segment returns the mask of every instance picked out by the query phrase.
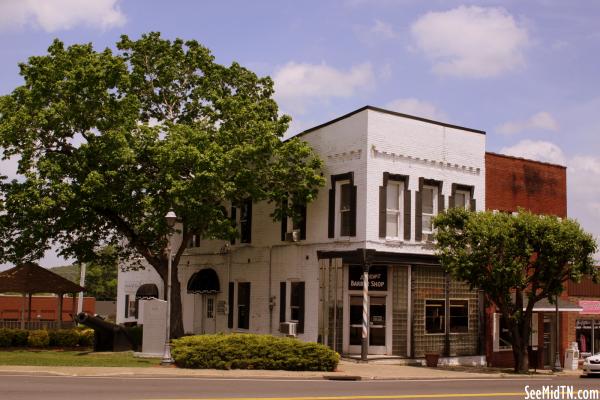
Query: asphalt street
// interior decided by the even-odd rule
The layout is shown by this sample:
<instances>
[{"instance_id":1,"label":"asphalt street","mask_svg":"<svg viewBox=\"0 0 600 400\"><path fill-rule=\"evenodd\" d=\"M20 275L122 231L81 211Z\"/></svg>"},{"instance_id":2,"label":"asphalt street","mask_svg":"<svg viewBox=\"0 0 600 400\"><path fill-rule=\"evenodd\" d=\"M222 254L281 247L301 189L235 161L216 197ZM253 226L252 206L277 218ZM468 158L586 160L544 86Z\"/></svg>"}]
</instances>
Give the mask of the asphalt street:
<instances>
[{"instance_id":1,"label":"asphalt street","mask_svg":"<svg viewBox=\"0 0 600 400\"><path fill-rule=\"evenodd\" d=\"M238 399L259 400L265 399L288 400L332 400L435 399L451 398L488 399L526 399L525 390L542 390L545 385L555 390L561 385L573 386L576 397L578 389L600 389L600 379L595 378L587 379L571 376L474 379L448 379L341 381L286 379L211 379L192 377L121 377L33 375L1 373L0 378L0 400L61 399L103 400L140 399ZM564 400L570 397L560 396Z\"/></svg>"}]
</instances>

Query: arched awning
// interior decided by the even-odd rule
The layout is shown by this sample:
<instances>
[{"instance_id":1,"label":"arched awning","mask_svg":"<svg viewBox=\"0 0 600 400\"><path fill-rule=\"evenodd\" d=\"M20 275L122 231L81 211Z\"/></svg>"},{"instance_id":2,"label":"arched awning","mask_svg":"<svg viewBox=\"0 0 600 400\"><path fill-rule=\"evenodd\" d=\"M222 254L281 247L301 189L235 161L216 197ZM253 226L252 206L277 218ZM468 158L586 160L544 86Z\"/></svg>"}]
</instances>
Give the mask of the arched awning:
<instances>
[{"instance_id":1,"label":"arched awning","mask_svg":"<svg viewBox=\"0 0 600 400\"><path fill-rule=\"evenodd\" d=\"M217 293L220 292L220 285L218 276L215 270L211 268L205 268L193 274L190 278L187 285L187 289L188 293L203 294Z\"/></svg>"},{"instance_id":2,"label":"arched awning","mask_svg":"<svg viewBox=\"0 0 600 400\"><path fill-rule=\"evenodd\" d=\"M148 284L144 284L139 287L136 292L136 299L142 299L157 298L159 297L159 293L157 285L149 283Z\"/></svg>"}]
</instances>

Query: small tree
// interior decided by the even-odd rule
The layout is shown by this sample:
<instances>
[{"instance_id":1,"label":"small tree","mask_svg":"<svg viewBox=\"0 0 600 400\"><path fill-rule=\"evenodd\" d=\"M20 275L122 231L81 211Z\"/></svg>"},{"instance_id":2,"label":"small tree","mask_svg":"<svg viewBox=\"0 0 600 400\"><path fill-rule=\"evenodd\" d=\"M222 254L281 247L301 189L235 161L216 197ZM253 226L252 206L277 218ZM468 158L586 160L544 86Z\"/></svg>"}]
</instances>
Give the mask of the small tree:
<instances>
[{"instance_id":1,"label":"small tree","mask_svg":"<svg viewBox=\"0 0 600 400\"><path fill-rule=\"evenodd\" d=\"M498 308L509 330L515 364L515 372L527 372L529 367L527 349L531 327L531 321L534 305L542 299L547 298L554 302L563 291L565 282L570 279L577 281L585 275L590 275L597 281L599 273L592 257L598 246L591 235L583 231L576 221L550 216L536 215L521 209L517 215L486 212L475 213L456 208L441 214L435 218L437 254L442 265L453 278L467 282L473 288L481 289L489 301Z\"/></svg>"},{"instance_id":2,"label":"small tree","mask_svg":"<svg viewBox=\"0 0 600 400\"><path fill-rule=\"evenodd\" d=\"M135 260L143 259L167 282L168 260L165 249L170 231L164 216L172 207L184 227L181 244L173 249L171 333L174 338L182 335L181 283L178 278L179 261L192 234L208 239L230 239L238 234L228 214L229 207L239 205L247 199L272 202L274 219L293 212L282 199L289 198L291 203L305 204L313 199L324 182L321 172L322 162L307 144L298 139L281 141L291 118L280 114L273 98L273 81L268 77L260 77L235 62L228 67L216 63L209 50L195 41L165 40L157 33L150 33L134 41L124 35L113 50L96 51L91 44L65 46L58 39L50 46L46 55L32 57L19 68L25 83L0 99L0 149L5 157L18 156L18 171L23 179L10 181L0 176L0 263L39 259L52 244L57 245L61 255L75 258L82 263L97 262L99 255L96 250L110 244L120 259L135 267Z\"/></svg>"}]
</instances>

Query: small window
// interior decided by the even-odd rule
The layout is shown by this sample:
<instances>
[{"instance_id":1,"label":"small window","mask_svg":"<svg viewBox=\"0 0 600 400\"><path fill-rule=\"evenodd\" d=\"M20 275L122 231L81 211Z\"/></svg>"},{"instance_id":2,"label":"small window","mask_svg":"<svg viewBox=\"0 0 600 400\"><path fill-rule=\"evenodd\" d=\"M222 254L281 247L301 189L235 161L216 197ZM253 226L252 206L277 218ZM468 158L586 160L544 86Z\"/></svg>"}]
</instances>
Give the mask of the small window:
<instances>
[{"instance_id":1,"label":"small window","mask_svg":"<svg viewBox=\"0 0 600 400\"><path fill-rule=\"evenodd\" d=\"M386 237L397 239L403 237L402 228L403 228L402 221L402 213L400 208L403 203L403 184L400 182L389 182L387 186L386 213Z\"/></svg>"},{"instance_id":2,"label":"small window","mask_svg":"<svg viewBox=\"0 0 600 400\"><path fill-rule=\"evenodd\" d=\"M214 298L212 297L207 297L206 300L207 300L206 309L206 318L210 319L214 318Z\"/></svg>"},{"instance_id":3,"label":"small window","mask_svg":"<svg viewBox=\"0 0 600 400\"><path fill-rule=\"evenodd\" d=\"M238 296L237 300L238 316L237 327L240 329L249 329L250 309L250 282L238 282Z\"/></svg>"},{"instance_id":4,"label":"small window","mask_svg":"<svg viewBox=\"0 0 600 400\"><path fill-rule=\"evenodd\" d=\"M450 333L467 333L468 329L469 315L468 300L450 300Z\"/></svg>"},{"instance_id":5,"label":"small window","mask_svg":"<svg viewBox=\"0 0 600 400\"><path fill-rule=\"evenodd\" d=\"M351 202L352 194L352 186L349 182L341 185L340 189L341 193L340 200L340 236L351 236L352 212L352 200Z\"/></svg>"},{"instance_id":6,"label":"small window","mask_svg":"<svg viewBox=\"0 0 600 400\"><path fill-rule=\"evenodd\" d=\"M510 336L510 332L508 327L503 318L499 314L499 325L498 323L499 328L499 332L498 336L499 340L499 348L502 349L507 349L512 348L512 342Z\"/></svg>"},{"instance_id":7,"label":"small window","mask_svg":"<svg viewBox=\"0 0 600 400\"><path fill-rule=\"evenodd\" d=\"M200 247L200 235L196 234L193 234L188 240L186 248L191 248Z\"/></svg>"},{"instance_id":8,"label":"small window","mask_svg":"<svg viewBox=\"0 0 600 400\"><path fill-rule=\"evenodd\" d=\"M434 334L445 333L445 300L425 300L425 330L427 334Z\"/></svg>"},{"instance_id":9,"label":"small window","mask_svg":"<svg viewBox=\"0 0 600 400\"><path fill-rule=\"evenodd\" d=\"M438 211L437 208L437 194L438 188L431 186L424 186L422 189L422 232L427 234L433 232L433 226L432 222Z\"/></svg>"}]
</instances>

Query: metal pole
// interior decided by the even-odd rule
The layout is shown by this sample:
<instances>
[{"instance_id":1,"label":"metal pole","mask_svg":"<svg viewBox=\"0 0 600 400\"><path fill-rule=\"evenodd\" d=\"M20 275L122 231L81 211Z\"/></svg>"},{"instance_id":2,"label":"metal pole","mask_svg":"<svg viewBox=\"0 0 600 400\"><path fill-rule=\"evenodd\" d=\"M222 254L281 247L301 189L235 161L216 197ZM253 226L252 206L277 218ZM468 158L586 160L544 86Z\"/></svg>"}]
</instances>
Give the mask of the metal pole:
<instances>
[{"instance_id":1,"label":"metal pole","mask_svg":"<svg viewBox=\"0 0 600 400\"><path fill-rule=\"evenodd\" d=\"M85 286L86 263L80 263L80 286L83 287ZM78 298L77 311L78 314L82 312L83 312L83 299L84 293L82 290L79 294Z\"/></svg>"},{"instance_id":2,"label":"metal pole","mask_svg":"<svg viewBox=\"0 0 600 400\"><path fill-rule=\"evenodd\" d=\"M368 304L369 298L368 294L369 278L369 265L365 263L363 267L363 316L362 327L361 350L361 361L367 362L368 346L368 325L369 321L368 310Z\"/></svg>"},{"instance_id":3,"label":"metal pole","mask_svg":"<svg viewBox=\"0 0 600 400\"><path fill-rule=\"evenodd\" d=\"M168 260L167 283L167 298L166 333L165 344L163 357L161 361L161 365L170 365L174 363L174 361L171 355L170 344L170 326L171 304L171 281L172 259L171 239L172 235L170 233L167 246Z\"/></svg>"},{"instance_id":4,"label":"metal pole","mask_svg":"<svg viewBox=\"0 0 600 400\"><path fill-rule=\"evenodd\" d=\"M560 358L560 339L559 314L558 295L556 296L555 313L555 321L556 319L555 328L555 338L556 336L555 343L556 348L555 361L553 371L557 372L562 370Z\"/></svg>"}]
</instances>

